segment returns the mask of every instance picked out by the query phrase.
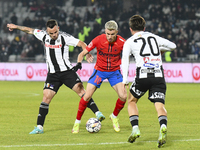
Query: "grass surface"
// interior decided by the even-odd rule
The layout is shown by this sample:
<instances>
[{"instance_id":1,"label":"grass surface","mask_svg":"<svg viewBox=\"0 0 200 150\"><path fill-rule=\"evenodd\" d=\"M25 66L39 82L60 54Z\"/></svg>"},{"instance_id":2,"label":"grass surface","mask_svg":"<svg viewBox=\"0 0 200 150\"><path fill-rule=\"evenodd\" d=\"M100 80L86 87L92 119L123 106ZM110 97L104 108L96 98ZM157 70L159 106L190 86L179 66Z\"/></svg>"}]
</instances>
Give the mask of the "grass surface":
<instances>
[{"instance_id":1,"label":"grass surface","mask_svg":"<svg viewBox=\"0 0 200 150\"><path fill-rule=\"evenodd\" d=\"M113 110L118 96L108 83L103 83L100 89L96 91L93 97L100 110L107 117L102 123L102 130L98 133L88 133L85 128L85 124L88 119L96 116L87 108L82 118L82 122L80 126L80 132L77 134L72 134L71 132L76 116L80 98L72 91L63 85L50 104L49 114L47 115L44 127L44 134L36 135L29 135L29 132L33 130L36 124L39 107L42 100L42 91L44 83L42 82L24 82L0 81L0 149L20 149L24 150L31 149L54 150L67 149L74 150L79 149L83 150L87 149L88 150L93 149L122 150L148 150L159 149L156 147L159 130L159 125L156 112L153 104L147 99L148 93L141 98L138 103L139 115L139 124L141 133L141 137L132 144L128 143L127 139L131 132L131 126L129 120L127 109L127 103L118 116L121 130L118 134L114 132L109 116ZM171 150L195 150L200 149L200 95L200 84L177 84L167 83L166 108L168 112L168 127L167 142L162 149ZM83 86L87 86L85 82Z\"/></svg>"}]
</instances>

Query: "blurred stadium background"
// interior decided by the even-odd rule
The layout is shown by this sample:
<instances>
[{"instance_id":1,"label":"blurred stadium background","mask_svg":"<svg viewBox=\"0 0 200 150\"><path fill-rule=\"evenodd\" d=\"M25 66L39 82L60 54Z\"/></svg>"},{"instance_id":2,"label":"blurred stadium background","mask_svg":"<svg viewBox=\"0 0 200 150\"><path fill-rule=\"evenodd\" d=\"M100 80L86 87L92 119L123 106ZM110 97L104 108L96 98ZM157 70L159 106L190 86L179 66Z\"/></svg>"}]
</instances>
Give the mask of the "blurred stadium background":
<instances>
[{"instance_id":1,"label":"blurred stadium background","mask_svg":"<svg viewBox=\"0 0 200 150\"><path fill-rule=\"evenodd\" d=\"M45 62L43 47L42 43L32 36L19 31L9 32L6 26L8 23L12 23L39 29L45 29L45 22L51 18L57 20L61 30L66 32L80 39L88 44L95 36L104 32L104 23L109 20L117 20L119 27L119 35L123 36L126 40L130 35L128 24L129 17L135 14L140 14L146 19L147 23L146 30L157 34L175 42L177 45L177 49L170 53L163 54L163 60L169 62L199 62L200 50L200 4L198 0L150 0L108 0L110 1L102 0L60 0L56 1L50 0L0 0L0 62ZM78 48L70 47L70 58L72 62L76 62L77 54L81 51Z\"/></svg>"}]
</instances>

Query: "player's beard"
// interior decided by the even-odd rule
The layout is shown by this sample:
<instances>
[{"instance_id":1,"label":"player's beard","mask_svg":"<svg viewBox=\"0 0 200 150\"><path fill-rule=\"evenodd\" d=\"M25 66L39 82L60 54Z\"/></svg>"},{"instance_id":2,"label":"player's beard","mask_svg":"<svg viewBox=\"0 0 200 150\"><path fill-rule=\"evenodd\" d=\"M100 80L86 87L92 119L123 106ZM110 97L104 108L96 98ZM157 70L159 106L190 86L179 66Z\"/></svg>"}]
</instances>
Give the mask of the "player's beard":
<instances>
[{"instance_id":1,"label":"player's beard","mask_svg":"<svg viewBox=\"0 0 200 150\"><path fill-rule=\"evenodd\" d=\"M55 36L51 38L53 39L54 40L55 40L59 37Z\"/></svg>"}]
</instances>

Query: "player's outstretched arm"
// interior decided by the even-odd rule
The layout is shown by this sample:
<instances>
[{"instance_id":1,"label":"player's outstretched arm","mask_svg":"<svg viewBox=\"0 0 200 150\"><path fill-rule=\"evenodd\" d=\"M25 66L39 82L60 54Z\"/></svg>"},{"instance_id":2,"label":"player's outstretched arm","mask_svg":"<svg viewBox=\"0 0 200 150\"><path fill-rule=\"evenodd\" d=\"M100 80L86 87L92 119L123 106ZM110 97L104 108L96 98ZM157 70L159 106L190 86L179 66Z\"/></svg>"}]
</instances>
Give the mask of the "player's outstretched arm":
<instances>
[{"instance_id":1,"label":"player's outstretched arm","mask_svg":"<svg viewBox=\"0 0 200 150\"><path fill-rule=\"evenodd\" d=\"M13 29L17 29L29 34L33 34L34 29L28 27L16 25L14 24L7 24L7 26L9 29L9 31L13 31Z\"/></svg>"}]
</instances>

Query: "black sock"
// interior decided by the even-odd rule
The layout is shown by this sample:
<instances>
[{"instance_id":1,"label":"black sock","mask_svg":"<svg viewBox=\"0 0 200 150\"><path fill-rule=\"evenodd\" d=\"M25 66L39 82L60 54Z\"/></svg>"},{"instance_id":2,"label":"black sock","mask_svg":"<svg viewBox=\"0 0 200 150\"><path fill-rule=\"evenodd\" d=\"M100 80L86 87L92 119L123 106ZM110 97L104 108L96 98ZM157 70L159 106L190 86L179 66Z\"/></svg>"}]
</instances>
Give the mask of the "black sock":
<instances>
[{"instance_id":1,"label":"black sock","mask_svg":"<svg viewBox=\"0 0 200 150\"><path fill-rule=\"evenodd\" d=\"M167 127L167 116L159 116L158 119L161 127L162 124L165 124Z\"/></svg>"},{"instance_id":2,"label":"black sock","mask_svg":"<svg viewBox=\"0 0 200 150\"><path fill-rule=\"evenodd\" d=\"M92 98L91 98L87 105L87 107L91 109L92 110L94 114L98 111L99 111L99 110L96 104Z\"/></svg>"},{"instance_id":3,"label":"black sock","mask_svg":"<svg viewBox=\"0 0 200 150\"><path fill-rule=\"evenodd\" d=\"M138 126L139 120L139 116L137 115L133 115L129 117L130 122L132 126L132 127L136 125Z\"/></svg>"},{"instance_id":4,"label":"black sock","mask_svg":"<svg viewBox=\"0 0 200 150\"><path fill-rule=\"evenodd\" d=\"M45 119L45 118L48 113L49 106L50 105L44 102L42 102L39 108L39 112L37 120L37 125L42 125L43 127Z\"/></svg>"}]
</instances>

